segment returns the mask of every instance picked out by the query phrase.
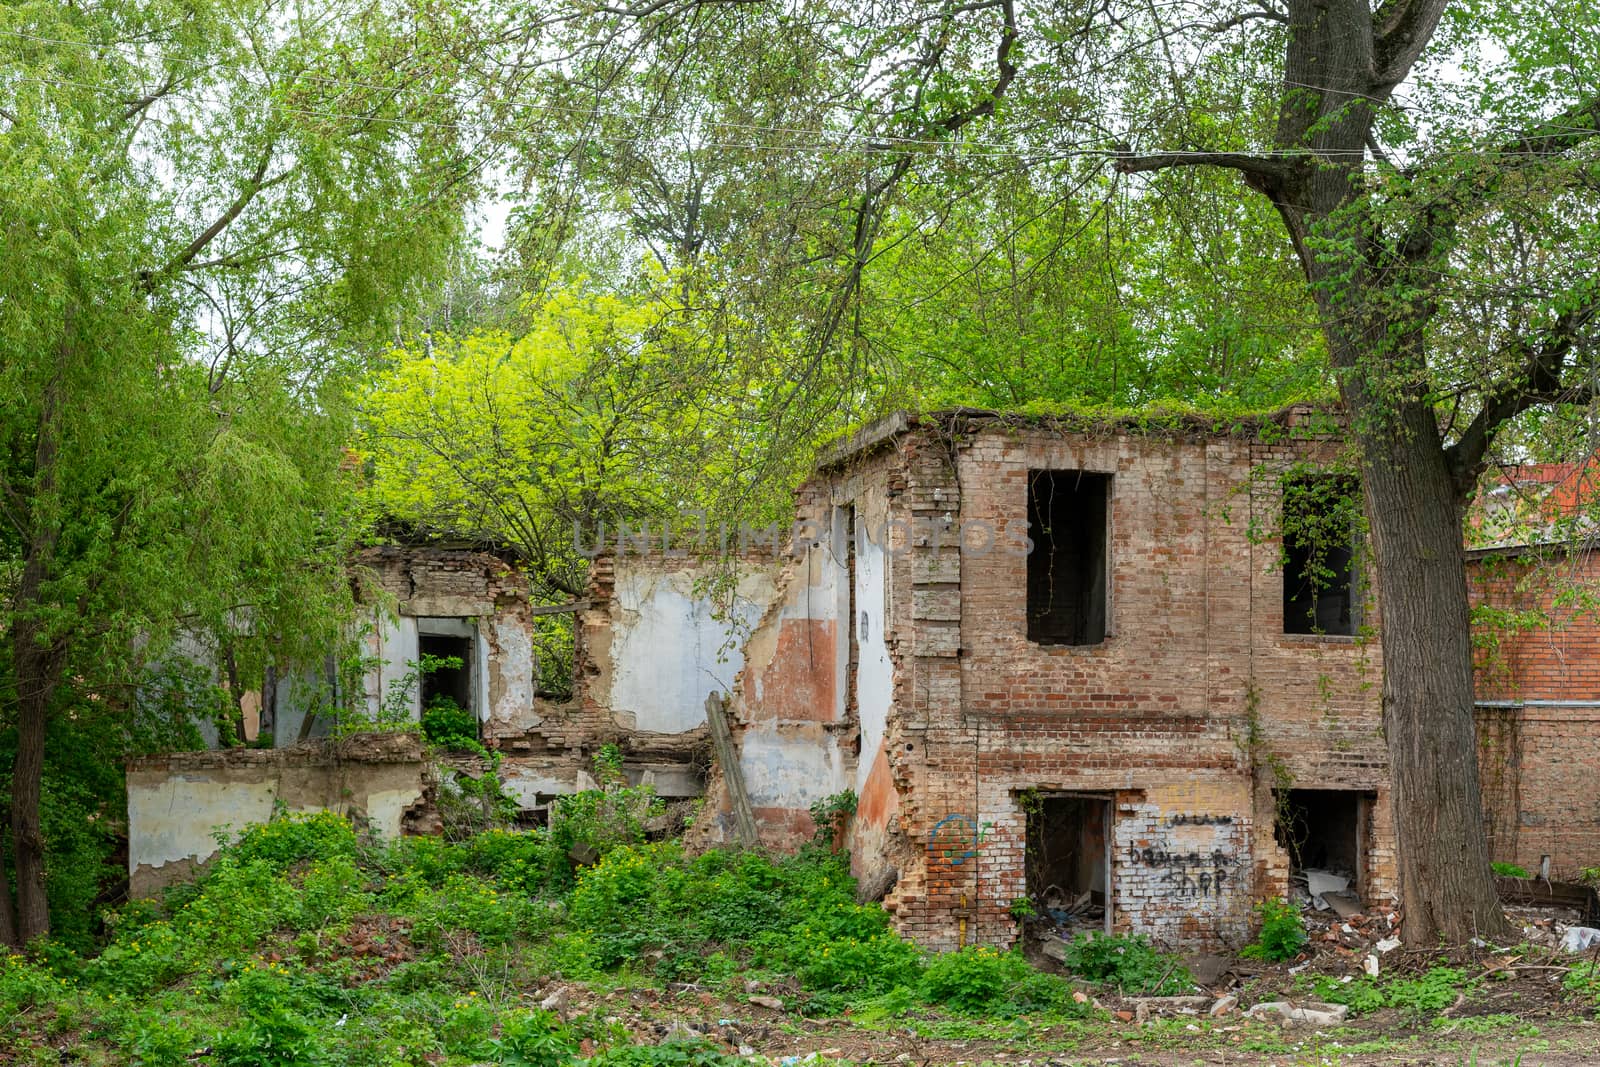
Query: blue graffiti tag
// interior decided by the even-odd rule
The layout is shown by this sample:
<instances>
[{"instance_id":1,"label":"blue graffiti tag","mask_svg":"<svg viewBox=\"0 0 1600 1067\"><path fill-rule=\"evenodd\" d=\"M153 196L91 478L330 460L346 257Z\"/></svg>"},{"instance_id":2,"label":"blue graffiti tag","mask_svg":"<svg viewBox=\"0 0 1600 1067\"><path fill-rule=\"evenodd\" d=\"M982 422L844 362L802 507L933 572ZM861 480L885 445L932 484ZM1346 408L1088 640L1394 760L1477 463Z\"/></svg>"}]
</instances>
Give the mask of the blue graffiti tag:
<instances>
[{"instance_id":1,"label":"blue graffiti tag","mask_svg":"<svg viewBox=\"0 0 1600 1067\"><path fill-rule=\"evenodd\" d=\"M929 847L953 865L959 865L976 856L980 839L980 828L974 819L962 813L955 813L946 816L935 824L929 836Z\"/></svg>"}]
</instances>

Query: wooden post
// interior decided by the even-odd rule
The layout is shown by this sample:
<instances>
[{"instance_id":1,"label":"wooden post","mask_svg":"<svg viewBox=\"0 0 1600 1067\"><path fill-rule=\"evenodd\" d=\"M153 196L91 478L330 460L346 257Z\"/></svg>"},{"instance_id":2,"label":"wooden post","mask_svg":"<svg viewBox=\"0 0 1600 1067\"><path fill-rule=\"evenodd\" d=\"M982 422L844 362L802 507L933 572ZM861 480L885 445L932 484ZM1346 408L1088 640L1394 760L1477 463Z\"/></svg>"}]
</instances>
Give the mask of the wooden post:
<instances>
[{"instance_id":1,"label":"wooden post","mask_svg":"<svg viewBox=\"0 0 1600 1067\"><path fill-rule=\"evenodd\" d=\"M754 848L758 843L757 827L747 792L738 753L734 745L723 699L716 691L708 695L705 706L711 740L728 790L738 836L742 846Z\"/></svg>"}]
</instances>

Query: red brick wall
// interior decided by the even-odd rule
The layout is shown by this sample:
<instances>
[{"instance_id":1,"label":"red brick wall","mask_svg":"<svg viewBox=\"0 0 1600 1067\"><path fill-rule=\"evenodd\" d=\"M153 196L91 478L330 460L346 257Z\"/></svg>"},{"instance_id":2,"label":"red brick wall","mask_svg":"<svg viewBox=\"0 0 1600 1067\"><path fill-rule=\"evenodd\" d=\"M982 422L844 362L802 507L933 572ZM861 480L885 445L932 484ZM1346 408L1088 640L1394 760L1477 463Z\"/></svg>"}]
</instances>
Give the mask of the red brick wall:
<instances>
[{"instance_id":1,"label":"red brick wall","mask_svg":"<svg viewBox=\"0 0 1600 1067\"><path fill-rule=\"evenodd\" d=\"M1479 707L1476 719L1487 831L1492 858L1536 871L1547 854L1555 877L1574 877L1582 868L1600 865L1600 792L1595 775L1600 766L1600 622L1588 606L1600 592L1600 562L1592 553L1517 549L1473 552L1469 558L1469 587L1474 605Z\"/></svg>"}]
</instances>

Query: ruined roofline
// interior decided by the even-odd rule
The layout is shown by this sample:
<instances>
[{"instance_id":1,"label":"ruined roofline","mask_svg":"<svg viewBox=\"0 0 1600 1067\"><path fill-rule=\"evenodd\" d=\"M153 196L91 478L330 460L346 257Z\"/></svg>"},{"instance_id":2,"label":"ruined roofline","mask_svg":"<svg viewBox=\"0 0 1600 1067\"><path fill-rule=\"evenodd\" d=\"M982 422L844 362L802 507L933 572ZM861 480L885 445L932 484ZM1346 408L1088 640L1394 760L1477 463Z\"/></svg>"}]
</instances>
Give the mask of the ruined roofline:
<instances>
[{"instance_id":1,"label":"ruined roofline","mask_svg":"<svg viewBox=\"0 0 1600 1067\"><path fill-rule=\"evenodd\" d=\"M406 522L388 516L375 522L372 538L358 541L356 553L371 552L395 553L407 551L472 552L496 557L509 564L520 562L520 555L510 543L484 536L464 536L454 531Z\"/></svg>"},{"instance_id":2,"label":"ruined roofline","mask_svg":"<svg viewBox=\"0 0 1600 1067\"><path fill-rule=\"evenodd\" d=\"M869 454L912 431L925 429L946 435L1000 429L1034 429L1066 434L1145 436L1194 441L1209 439L1276 440L1288 437L1299 440L1342 437L1347 421L1341 405L1301 402L1272 411L1232 415L1158 409L1136 412L1101 409L1063 410L1055 412L1009 411L961 406L922 413L896 411L822 448L815 469L822 470L838 467Z\"/></svg>"},{"instance_id":3,"label":"ruined roofline","mask_svg":"<svg viewBox=\"0 0 1600 1067\"><path fill-rule=\"evenodd\" d=\"M1560 539L1511 542L1468 548L1464 552L1464 558L1469 562L1505 559L1519 560L1525 557L1547 555L1564 557L1579 553L1594 552L1599 546L1590 538L1586 537L1582 539Z\"/></svg>"}]
</instances>

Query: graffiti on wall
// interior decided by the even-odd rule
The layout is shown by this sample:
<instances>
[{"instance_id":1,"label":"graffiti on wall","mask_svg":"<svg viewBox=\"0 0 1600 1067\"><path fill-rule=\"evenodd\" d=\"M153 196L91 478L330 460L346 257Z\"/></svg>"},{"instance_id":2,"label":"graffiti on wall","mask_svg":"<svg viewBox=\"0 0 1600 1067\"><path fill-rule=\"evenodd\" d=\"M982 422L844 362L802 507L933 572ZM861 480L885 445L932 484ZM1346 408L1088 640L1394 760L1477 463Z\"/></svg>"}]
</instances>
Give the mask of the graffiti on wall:
<instances>
[{"instance_id":1,"label":"graffiti on wall","mask_svg":"<svg viewBox=\"0 0 1600 1067\"><path fill-rule=\"evenodd\" d=\"M964 813L952 813L939 820L929 833L929 851L953 866L958 866L975 857L981 847L986 828L971 816Z\"/></svg>"},{"instance_id":2,"label":"graffiti on wall","mask_svg":"<svg viewBox=\"0 0 1600 1067\"><path fill-rule=\"evenodd\" d=\"M1149 870L1155 884L1165 893L1183 899L1219 897L1237 873L1241 861L1227 831L1235 822L1233 815L1179 812L1160 817L1157 824L1176 830L1180 843L1156 843L1141 841L1127 846L1126 859L1130 866ZM1194 841L1196 831L1211 839L1204 844Z\"/></svg>"}]
</instances>

